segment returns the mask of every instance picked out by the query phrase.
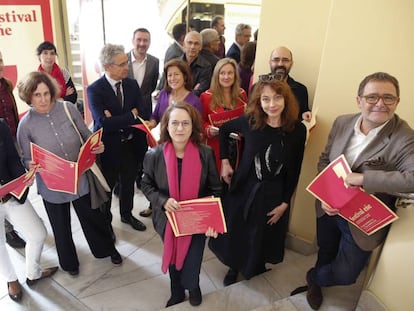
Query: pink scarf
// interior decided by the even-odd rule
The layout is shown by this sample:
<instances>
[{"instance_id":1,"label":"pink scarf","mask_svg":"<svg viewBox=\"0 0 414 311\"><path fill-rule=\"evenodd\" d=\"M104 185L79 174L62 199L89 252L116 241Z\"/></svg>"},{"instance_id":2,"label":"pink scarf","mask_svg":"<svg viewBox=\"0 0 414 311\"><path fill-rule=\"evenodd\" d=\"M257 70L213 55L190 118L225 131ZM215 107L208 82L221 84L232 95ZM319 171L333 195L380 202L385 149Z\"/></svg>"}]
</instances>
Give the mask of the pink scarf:
<instances>
[{"instance_id":1,"label":"pink scarf","mask_svg":"<svg viewBox=\"0 0 414 311\"><path fill-rule=\"evenodd\" d=\"M63 74L59 67L55 62L53 65L53 66L52 70L50 74L58 83L60 87L60 97L63 98L66 96L66 82L64 78ZM41 64L40 66L39 64L38 71L43 72L44 70Z\"/></svg>"},{"instance_id":2,"label":"pink scarf","mask_svg":"<svg viewBox=\"0 0 414 311\"><path fill-rule=\"evenodd\" d=\"M182 162L181 177L180 183L178 183L178 163L175 151L171 142L166 142L163 152L165 161L168 180L169 190L170 197L178 201L193 199L198 197L199 187L199 183L201 175L201 162L198 147L190 141L186 145ZM169 265L175 264L177 270L181 270L183 266L191 241L192 236L175 237L169 221L167 221L164 237L164 246L162 262L162 269L163 273L167 272Z\"/></svg>"}]
</instances>

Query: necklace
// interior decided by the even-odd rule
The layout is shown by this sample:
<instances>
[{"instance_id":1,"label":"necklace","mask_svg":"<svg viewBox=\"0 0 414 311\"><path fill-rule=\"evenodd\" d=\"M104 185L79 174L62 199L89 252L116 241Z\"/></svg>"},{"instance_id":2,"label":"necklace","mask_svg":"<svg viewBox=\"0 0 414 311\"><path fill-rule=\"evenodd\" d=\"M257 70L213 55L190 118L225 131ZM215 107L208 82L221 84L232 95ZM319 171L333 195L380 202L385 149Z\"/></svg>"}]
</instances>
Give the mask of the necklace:
<instances>
[{"instance_id":1,"label":"necklace","mask_svg":"<svg viewBox=\"0 0 414 311\"><path fill-rule=\"evenodd\" d=\"M172 103L176 103L181 101L186 97L189 92L190 91L184 90L184 92L180 94L173 94L173 92L171 92L170 97L170 102Z\"/></svg>"}]
</instances>

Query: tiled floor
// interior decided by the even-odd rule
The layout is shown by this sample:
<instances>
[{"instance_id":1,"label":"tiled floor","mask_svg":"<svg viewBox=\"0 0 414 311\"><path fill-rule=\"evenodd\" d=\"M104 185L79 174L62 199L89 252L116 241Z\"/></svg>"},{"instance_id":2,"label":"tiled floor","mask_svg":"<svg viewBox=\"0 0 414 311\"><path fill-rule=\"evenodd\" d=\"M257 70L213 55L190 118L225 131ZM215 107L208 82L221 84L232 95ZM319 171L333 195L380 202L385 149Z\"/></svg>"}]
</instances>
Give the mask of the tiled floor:
<instances>
[{"instance_id":1,"label":"tiled floor","mask_svg":"<svg viewBox=\"0 0 414 311\"><path fill-rule=\"evenodd\" d=\"M75 278L60 270L51 278L43 280L30 289L25 283L23 251L9 250L20 280L23 284L24 296L21 303L15 303L8 297L6 283L0 285L0 311L27 310L33 311L42 310L137 310L150 311L163 309L169 297L169 276L162 274L160 267L161 263L162 244L158 235L153 231L151 219L139 217L148 227L147 231L139 232L120 222L119 217L117 200L113 201L113 224L117 237L117 247L124 259L123 265L119 267L113 266L109 258L97 259L92 256L75 215L73 219L73 233L80 261L80 274ZM256 309L261 311L280 310L311 310L307 305L305 295L301 294L288 298L290 291L296 287L304 284L305 273L315 261L315 256L303 256L288 249L284 263L269 267L273 270L249 280L238 283L223 289L222 280L226 269L206 247L202 269L200 283L203 294L203 304L195 309L186 301L168 310L219 310L226 311ZM324 289L325 300L321 310L354 310L359 295L362 278L357 285L345 288L339 287ZM32 188L29 198L49 231L42 255L42 263L43 267L59 265L49 222L40 198ZM140 191L136 190L134 201L134 213L137 217L139 212L149 204Z\"/></svg>"}]
</instances>

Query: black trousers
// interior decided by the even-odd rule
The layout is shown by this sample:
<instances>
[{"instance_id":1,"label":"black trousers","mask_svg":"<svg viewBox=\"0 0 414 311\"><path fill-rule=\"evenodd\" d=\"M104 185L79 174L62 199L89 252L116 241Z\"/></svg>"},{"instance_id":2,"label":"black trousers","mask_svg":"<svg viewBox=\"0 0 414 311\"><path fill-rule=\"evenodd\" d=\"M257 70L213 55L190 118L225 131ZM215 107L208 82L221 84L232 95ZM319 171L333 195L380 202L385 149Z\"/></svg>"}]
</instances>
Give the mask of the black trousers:
<instances>
[{"instance_id":1,"label":"black trousers","mask_svg":"<svg viewBox=\"0 0 414 311\"><path fill-rule=\"evenodd\" d=\"M119 204L121 217L128 218L132 215L133 203L133 199L135 191L135 181L140 164L134 151L134 142L130 141L121 144L121 159L119 167L106 167L103 169L103 173L112 191L116 183L119 183ZM106 204L105 213L110 224L112 220L111 205L111 198Z\"/></svg>"},{"instance_id":2,"label":"black trousers","mask_svg":"<svg viewBox=\"0 0 414 311\"><path fill-rule=\"evenodd\" d=\"M97 258L103 258L109 256L115 251L115 247L103 213L98 209L91 209L90 204L90 195L88 194L72 202L74 208L86 239L92 253ZM72 235L71 226L70 202L56 204L43 200L52 228L54 236L60 265L63 270L72 271L79 269L79 262Z\"/></svg>"}]
</instances>

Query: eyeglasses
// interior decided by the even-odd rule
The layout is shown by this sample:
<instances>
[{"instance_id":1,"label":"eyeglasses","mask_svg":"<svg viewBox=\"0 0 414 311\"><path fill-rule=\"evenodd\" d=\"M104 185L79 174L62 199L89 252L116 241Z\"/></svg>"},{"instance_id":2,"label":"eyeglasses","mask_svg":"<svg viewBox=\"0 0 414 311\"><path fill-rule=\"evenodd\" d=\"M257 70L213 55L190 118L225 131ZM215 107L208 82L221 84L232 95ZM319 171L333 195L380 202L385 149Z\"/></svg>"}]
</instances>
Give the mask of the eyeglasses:
<instances>
[{"instance_id":1,"label":"eyeglasses","mask_svg":"<svg viewBox=\"0 0 414 311\"><path fill-rule=\"evenodd\" d=\"M277 58L272 58L271 61L277 63L281 62L284 63L289 63L291 60L288 58L283 58L275 57Z\"/></svg>"},{"instance_id":2,"label":"eyeglasses","mask_svg":"<svg viewBox=\"0 0 414 311\"><path fill-rule=\"evenodd\" d=\"M371 94L367 95L361 96L361 98L364 98L368 104L372 104L373 105L377 103L381 98L385 105L391 105L395 104L396 100L399 98L397 97L389 94L381 95L374 94Z\"/></svg>"},{"instance_id":3,"label":"eyeglasses","mask_svg":"<svg viewBox=\"0 0 414 311\"><path fill-rule=\"evenodd\" d=\"M113 63L112 65L114 65L118 67L124 67L129 65L129 61L128 61L118 64Z\"/></svg>"},{"instance_id":4,"label":"eyeglasses","mask_svg":"<svg viewBox=\"0 0 414 311\"><path fill-rule=\"evenodd\" d=\"M172 128L175 129L176 129L181 125L182 128L187 129L192 125L191 121L176 121L174 120L169 123Z\"/></svg>"},{"instance_id":5,"label":"eyeglasses","mask_svg":"<svg viewBox=\"0 0 414 311\"><path fill-rule=\"evenodd\" d=\"M269 73L270 74L260 75L259 74L259 78L258 76L259 81L264 82L274 80L282 80L283 75L279 74L275 74Z\"/></svg>"}]
</instances>

